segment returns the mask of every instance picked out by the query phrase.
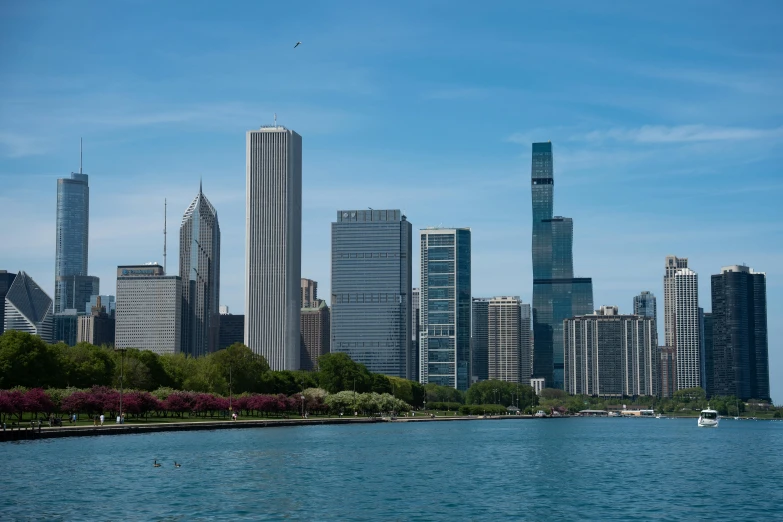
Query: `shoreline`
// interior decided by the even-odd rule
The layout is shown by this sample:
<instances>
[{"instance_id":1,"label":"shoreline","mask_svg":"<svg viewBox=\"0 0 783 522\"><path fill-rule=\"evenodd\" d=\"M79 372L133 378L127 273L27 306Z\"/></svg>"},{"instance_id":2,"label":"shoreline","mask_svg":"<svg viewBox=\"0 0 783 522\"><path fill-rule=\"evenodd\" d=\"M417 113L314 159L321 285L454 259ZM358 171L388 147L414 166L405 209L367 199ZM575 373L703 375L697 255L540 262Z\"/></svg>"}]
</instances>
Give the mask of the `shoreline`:
<instances>
[{"instance_id":1,"label":"shoreline","mask_svg":"<svg viewBox=\"0 0 783 522\"><path fill-rule=\"evenodd\" d=\"M121 435L164 432L217 430L226 429L241 429L296 426L362 424L373 424L383 422L428 422L494 420L512 419L521 420L537 419L532 416L516 416L507 415L492 417L471 416L427 417L400 417L393 419L385 417L293 419L253 419L232 421L232 420L173 422L158 424L112 424L99 427L94 426L28 427L20 429L0 431L0 442L78 437L85 437L109 435ZM566 416L549 418L570 418Z\"/></svg>"}]
</instances>

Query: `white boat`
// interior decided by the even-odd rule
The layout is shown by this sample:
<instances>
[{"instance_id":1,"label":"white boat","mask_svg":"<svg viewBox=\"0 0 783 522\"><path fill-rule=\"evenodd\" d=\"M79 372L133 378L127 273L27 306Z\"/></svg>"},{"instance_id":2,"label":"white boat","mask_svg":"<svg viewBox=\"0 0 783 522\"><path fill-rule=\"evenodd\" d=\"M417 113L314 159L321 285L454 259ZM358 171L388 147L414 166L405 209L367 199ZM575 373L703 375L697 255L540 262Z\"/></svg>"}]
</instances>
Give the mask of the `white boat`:
<instances>
[{"instance_id":1,"label":"white boat","mask_svg":"<svg viewBox=\"0 0 783 522\"><path fill-rule=\"evenodd\" d=\"M698 427L718 427L719 420L718 413L716 410L709 409L708 405L708 409L702 410L698 419Z\"/></svg>"}]
</instances>

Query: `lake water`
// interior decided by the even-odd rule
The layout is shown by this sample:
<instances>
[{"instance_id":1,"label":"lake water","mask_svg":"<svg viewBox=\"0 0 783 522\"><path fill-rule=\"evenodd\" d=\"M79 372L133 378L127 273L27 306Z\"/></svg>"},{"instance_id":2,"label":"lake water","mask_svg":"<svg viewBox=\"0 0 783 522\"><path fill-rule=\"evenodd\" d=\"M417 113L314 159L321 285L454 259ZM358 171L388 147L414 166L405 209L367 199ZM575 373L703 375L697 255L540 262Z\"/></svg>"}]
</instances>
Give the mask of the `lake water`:
<instances>
[{"instance_id":1,"label":"lake water","mask_svg":"<svg viewBox=\"0 0 783 522\"><path fill-rule=\"evenodd\" d=\"M719 429L698 429L695 419L609 419L605 418L402 423L344 426L316 426L95 437L0 444L0 520L253 520L646 520L783 520L783 422L722 420ZM163 465L154 469L153 458Z\"/></svg>"}]
</instances>

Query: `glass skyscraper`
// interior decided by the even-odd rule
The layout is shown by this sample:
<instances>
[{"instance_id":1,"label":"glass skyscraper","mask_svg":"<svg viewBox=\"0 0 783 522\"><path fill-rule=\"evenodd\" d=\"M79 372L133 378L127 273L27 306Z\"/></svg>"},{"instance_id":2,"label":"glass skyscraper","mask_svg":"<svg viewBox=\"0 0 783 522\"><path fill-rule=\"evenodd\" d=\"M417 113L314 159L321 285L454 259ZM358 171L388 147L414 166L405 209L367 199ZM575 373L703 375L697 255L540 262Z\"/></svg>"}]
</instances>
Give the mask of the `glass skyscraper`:
<instances>
[{"instance_id":1,"label":"glass skyscraper","mask_svg":"<svg viewBox=\"0 0 783 522\"><path fill-rule=\"evenodd\" d=\"M648 291L643 291L633 299L633 314L639 316L646 317L650 317L657 321L657 304L655 295Z\"/></svg>"},{"instance_id":2,"label":"glass skyscraper","mask_svg":"<svg viewBox=\"0 0 783 522\"><path fill-rule=\"evenodd\" d=\"M490 300L487 298L472 298L472 305L471 340L471 384L477 382L484 381L489 379L489 305Z\"/></svg>"},{"instance_id":3,"label":"glass skyscraper","mask_svg":"<svg viewBox=\"0 0 783 522\"><path fill-rule=\"evenodd\" d=\"M82 309L85 302L89 301L91 295L99 294L99 283L97 277L88 276L89 197L88 175L81 173L81 168L79 173L71 173L70 178L57 179L56 246L55 289L54 312L58 313L68 309Z\"/></svg>"},{"instance_id":4,"label":"glass skyscraper","mask_svg":"<svg viewBox=\"0 0 783 522\"><path fill-rule=\"evenodd\" d=\"M218 350L219 336L220 255L220 229L216 210L203 193L201 184L198 193L184 214L180 231L179 271L182 282L182 290L181 351L196 358Z\"/></svg>"},{"instance_id":5,"label":"glass skyscraper","mask_svg":"<svg viewBox=\"0 0 783 522\"><path fill-rule=\"evenodd\" d=\"M422 328L420 338L420 380L422 384L433 383L466 391L470 384L471 330L471 232L469 228L449 229L434 228L421 230L421 288L420 292Z\"/></svg>"},{"instance_id":6,"label":"glass skyscraper","mask_svg":"<svg viewBox=\"0 0 783 522\"><path fill-rule=\"evenodd\" d=\"M554 178L552 146L550 142L532 144L531 185L533 222L532 249L533 281L533 332L534 338L533 361L533 377L544 378L546 386L563 389L564 385L563 373L564 363L563 322L567 318L591 313L593 308L592 280L588 278L574 278L572 253L573 235L573 219L553 215Z\"/></svg>"},{"instance_id":7,"label":"glass skyscraper","mask_svg":"<svg viewBox=\"0 0 783 522\"><path fill-rule=\"evenodd\" d=\"M364 365L372 372L403 378L414 378L413 358L411 352L412 229L410 224L400 210L341 210L332 224L331 308L331 351L345 353L353 360Z\"/></svg>"}]
</instances>

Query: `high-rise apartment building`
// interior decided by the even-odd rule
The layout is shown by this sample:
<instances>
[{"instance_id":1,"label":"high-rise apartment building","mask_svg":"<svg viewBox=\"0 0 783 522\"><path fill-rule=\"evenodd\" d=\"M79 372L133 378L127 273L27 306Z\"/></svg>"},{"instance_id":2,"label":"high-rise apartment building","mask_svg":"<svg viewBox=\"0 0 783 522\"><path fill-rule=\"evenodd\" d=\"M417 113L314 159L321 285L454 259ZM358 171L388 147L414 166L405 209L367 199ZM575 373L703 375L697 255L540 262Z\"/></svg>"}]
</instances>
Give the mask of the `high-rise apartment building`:
<instances>
[{"instance_id":1,"label":"high-rise apartment building","mask_svg":"<svg viewBox=\"0 0 783 522\"><path fill-rule=\"evenodd\" d=\"M88 175L82 173L80 165L80 173L71 173L69 178L57 179L56 242L55 288L54 313L62 312L67 309L80 310L91 295L99 294L99 282L97 277L88 276L89 203L89 194Z\"/></svg>"},{"instance_id":2,"label":"high-rise apartment building","mask_svg":"<svg viewBox=\"0 0 783 522\"><path fill-rule=\"evenodd\" d=\"M300 308L310 308L318 305L317 288L317 282L311 279L301 278L301 289Z\"/></svg>"},{"instance_id":3,"label":"high-rise apartment building","mask_svg":"<svg viewBox=\"0 0 783 522\"><path fill-rule=\"evenodd\" d=\"M411 352L411 366L413 371L410 377L413 380L418 379L419 369L420 365L419 360L419 339L421 323L420 322L420 293L419 288L413 288L411 294Z\"/></svg>"},{"instance_id":4,"label":"high-rise apartment building","mask_svg":"<svg viewBox=\"0 0 783 522\"><path fill-rule=\"evenodd\" d=\"M529 385L530 378L530 305L522 303L518 297L494 297L488 301L488 378Z\"/></svg>"},{"instance_id":5,"label":"high-rise apartment building","mask_svg":"<svg viewBox=\"0 0 783 522\"><path fill-rule=\"evenodd\" d=\"M308 371L316 370L318 366L318 357L330 352L330 311L324 300L316 300L311 302L311 306L301 309L301 356L301 369Z\"/></svg>"},{"instance_id":6,"label":"high-rise apartment building","mask_svg":"<svg viewBox=\"0 0 783 522\"><path fill-rule=\"evenodd\" d=\"M160 355L181 353L182 286L180 276L165 276L162 266L155 264L141 265L119 266L117 272L116 317L115 346L119 348L133 348L153 351Z\"/></svg>"},{"instance_id":7,"label":"high-rise apartment building","mask_svg":"<svg viewBox=\"0 0 783 522\"><path fill-rule=\"evenodd\" d=\"M472 298L472 305L471 336L471 384L489 379L489 307L490 299L486 298Z\"/></svg>"},{"instance_id":8,"label":"high-rise apartment building","mask_svg":"<svg viewBox=\"0 0 783 522\"><path fill-rule=\"evenodd\" d=\"M532 244L533 282L533 333L534 337L533 376L539 378L545 378L545 386L563 389L564 385L563 321L567 318L591 313L593 309L592 279L588 278L574 278L572 249L573 241L573 219L553 215L554 177L552 142L532 144L531 186L533 223Z\"/></svg>"},{"instance_id":9,"label":"high-rise apartment building","mask_svg":"<svg viewBox=\"0 0 783 522\"><path fill-rule=\"evenodd\" d=\"M655 321L652 317L644 317L636 315L620 315L616 306L603 306L593 314L565 319L564 326L566 391L571 394L580 394L597 396L632 397L643 395L658 396L660 354L658 348Z\"/></svg>"},{"instance_id":10,"label":"high-rise apartment building","mask_svg":"<svg viewBox=\"0 0 783 522\"><path fill-rule=\"evenodd\" d=\"M420 231L421 253L421 282L420 291L422 326L420 341L420 382L424 384L433 383L466 391L470 384L471 289L471 232L469 228L429 228Z\"/></svg>"},{"instance_id":11,"label":"high-rise apartment building","mask_svg":"<svg viewBox=\"0 0 783 522\"><path fill-rule=\"evenodd\" d=\"M677 389L676 379L677 371L677 365L676 348L669 346L660 346L660 368L659 372L660 376L659 395L664 398L672 398Z\"/></svg>"},{"instance_id":12,"label":"high-rise apartment building","mask_svg":"<svg viewBox=\"0 0 783 522\"><path fill-rule=\"evenodd\" d=\"M77 342L84 342L98 346L104 345L113 346L115 337L115 320L113 312L107 312L107 309L102 300L102 296L96 296L96 303L91 309L90 315L86 316L82 316L78 318L78 327Z\"/></svg>"},{"instance_id":13,"label":"high-rise apartment building","mask_svg":"<svg viewBox=\"0 0 783 522\"><path fill-rule=\"evenodd\" d=\"M0 334L2 334L4 329L5 305L5 296L13 283L16 273L5 271L7 270L0 270Z\"/></svg>"},{"instance_id":14,"label":"high-rise apartment building","mask_svg":"<svg viewBox=\"0 0 783 522\"><path fill-rule=\"evenodd\" d=\"M199 192L184 213L180 229L179 268L182 287L181 349L183 353L193 357L199 357L218 350L219 340L220 254L220 229L217 212L204 194L200 183Z\"/></svg>"},{"instance_id":15,"label":"high-rise apartment building","mask_svg":"<svg viewBox=\"0 0 783 522\"><path fill-rule=\"evenodd\" d=\"M700 324L698 300L698 277L695 272L687 268L681 268L676 271L673 278L674 290L674 319L675 348L677 360L677 390L701 386L701 363Z\"/></svg>"},{"instance_id":16,"label":"high-rise apartment building","mask_svg":"<svg viewBox=\"0 0 783 522\"><path fill-rule=\"evenodd\" d=\"M712 275L711 279L713 334L712 344L713 364L714 394L722 396L733 395L743 400L753 399L770 400L766 289L766 275L742 265L722 267L720 274Z\"/></svg>"},{"instance_id":17,"label":"high-rise apartment building","mask_svg":"<svg viewBox=\"0 0 783 522\"><path fill-rule=\"evenodd\" d=\"M410 221L398 210L369 210L342 210L337 212L337 220L332 223L331 312L331 351L345 353L353 360L365 365L371 372L405 378L413 377L414 372L411 345L412 235Z\"/></svg>"},{"instance_id":18,"label":"high-rise apartment building","mask_svg":"<svg viewBox=\"0 0 783 522\"><path fill-rule=\"evenodd\" d=\"M655 295L648 291L642 291L639 295L635 296L633 302L633 314L639 316L646 317L650 317L657 321L657 305Z\"/></svg>"},{"instance_id":19,"label":"high-rise apartment building","mask_svg":"<svg viewBox=\"0 0 783 522\"><path fill-rule=\"evenodd\" d=\"M714 353L713 338L713 326L714 322L712 313L704 313L702 308L700 308L700 346L701 368L701 378L702 386L705 390L708 398L714 395L714 361L713 357Z\"/></svg>"},{"instance_id":20,"label":"high-rise apartment building","mask_svg":"<svg viewBox=\"0 0 783 522\"><path fill-rule=\"evenodd\" d=\"M294 131L276 125L246 132L246 253L245 344L254 352L264 356L273 370L297 370L300 365L300 311L301 251L302 189L302 137Z\"/></svg>"},{"instance_id":21,"label":"high-rise apartment building","mask_svg":"<svg viewBox=\"0 0 783 522\"><path fill-rule=\"evenodd\" d=\"M5 296L4 305L4 331L14 330L26 332L40 337L47 342L53 342L54 317L53 304L51 299L30 276L21 270L14 279Z\"/></svg>"},{"instance_id":22,"label":"high-rise apartment building","mask_svg":"<svg viewBox=\"0 0 783 522\"><path fill-rule=\"evenodd\" d=\"M674 282L674 278L677 271L681 269L688 268L688 259L674 256L666 256L665 261L664 288L664 337L665 345L671 347L675 347L676 341L676 337L675 333L676 327L674 316L676 307L675 302L676 290Z\"/></svg>"}]
</instances>

